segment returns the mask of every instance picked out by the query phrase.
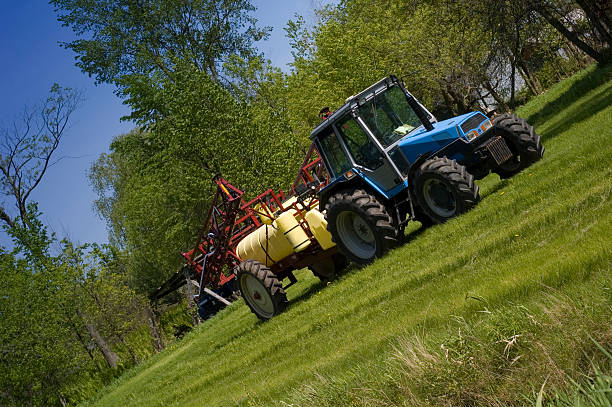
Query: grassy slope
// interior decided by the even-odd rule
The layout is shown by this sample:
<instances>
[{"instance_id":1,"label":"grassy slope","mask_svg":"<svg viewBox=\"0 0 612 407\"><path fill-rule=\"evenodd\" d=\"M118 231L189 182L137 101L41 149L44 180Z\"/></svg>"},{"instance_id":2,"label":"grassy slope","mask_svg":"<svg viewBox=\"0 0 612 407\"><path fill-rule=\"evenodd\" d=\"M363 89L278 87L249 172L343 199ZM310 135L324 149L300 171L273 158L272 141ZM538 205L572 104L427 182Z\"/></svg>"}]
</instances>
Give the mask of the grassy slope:
<instances>
[{"instance_id":1,"label":"grassy slope","mask_svg":"<svg viewBox=\"0 0 612 407\"><path fill-rule=\"evenodd\" d=\"M287 405L409 405L416 404L459 405L521 402L521 394L530 393L548 379L549 385L563 386L569 374L588 369L587 358L597 354L588 334L608 347L612 340L612 199L612 69L589 70L560 84L518 111L534 124L546 147L545 159L505 182L493 175L481 181L482 204L470 212L444 225L410 232L410 241L365 269L352 269L326 287L307 272L299 272L300 283L289 289L290 308L267 323L259 323L241 301L203 324L181 341L125 375L86 405L99 406L170 406Z\"/></svg>"}]
</instances>

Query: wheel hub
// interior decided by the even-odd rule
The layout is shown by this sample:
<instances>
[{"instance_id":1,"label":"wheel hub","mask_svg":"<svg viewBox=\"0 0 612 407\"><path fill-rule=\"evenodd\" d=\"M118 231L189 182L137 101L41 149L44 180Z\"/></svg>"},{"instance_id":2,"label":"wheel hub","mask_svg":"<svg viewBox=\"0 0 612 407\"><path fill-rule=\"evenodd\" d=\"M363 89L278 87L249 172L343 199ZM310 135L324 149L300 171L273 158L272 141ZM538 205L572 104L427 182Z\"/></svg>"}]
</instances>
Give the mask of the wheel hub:
<instances>
[{"instance_id":1,"label":"wheel hub","mask_svg":"<svg viewBox=\"0 0 612 407\"><path fill-rule=\"evenodd\" d=\"M274 315L274 306L272 298L261 281L251 274L243 274L240 280L241 290L245 299L256 311L260 315L270 318Z\"/></svg>"},{"instance_id":2,"label":"wheel hub","mask_svg":"<svg viewBox=\"0 0 612 407\"><path fill-rule=\"evenodd\" d=\"M336 224L338 235L345 247L356 256L365 259L370 259L374 257L376 253L376 241L374 233L367 221L358 214L351 211L343 211L337 216Z\"/></svg>"},{"instance_id":3,"label":"wheel hub","mask_svg":"<svg viewBox=\"0 0 612 407\"><path fill-rule=\"evenodd\" d=\"M355 231L360 238L365 242L370 243L374 243L374 236L371 229L367 224L362 218L358 216L353 216L353 226Z\"/></svg>"},{"instance_id":4,"label":"wheel hub","mask_svg":"<svg viewBox=\"0 0 612 407\"><path fill-rule=\"evenodd\" d=\"M456 211L456 199L445 183L437 179L433 178L427 180L424 185L423 189L425 201L429 207L436 215L447 218L453 216Z\"/></svg>"}]
</instances>

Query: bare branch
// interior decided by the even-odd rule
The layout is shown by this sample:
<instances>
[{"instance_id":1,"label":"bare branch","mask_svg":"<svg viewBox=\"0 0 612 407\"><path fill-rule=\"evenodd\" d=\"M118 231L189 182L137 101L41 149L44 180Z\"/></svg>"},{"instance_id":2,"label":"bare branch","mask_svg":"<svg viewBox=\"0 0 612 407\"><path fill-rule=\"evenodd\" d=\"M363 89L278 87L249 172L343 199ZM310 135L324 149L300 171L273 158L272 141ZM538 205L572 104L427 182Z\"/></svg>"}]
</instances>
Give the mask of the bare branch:
<instances>
[{"instance_id":1,"label":"bare branch","mask_svg":"<svg viewBox=\"0 0 612 407\"><path fill-rule=\"evenodd\" d=\"M46 100L38 106L32 107L25 107L18 119L13 121L12 125L8 128L0 129L1 140L0 147L0 187L6 196L11 197L18 211L18 215L23 224L27 226L27 210L28 200L32 192L40 183L50 165L54 164L52 157L57 149L66 130L71 116L82 101L82 95L77 91L54 84ZM0 206L0 219L10 226L14 226L14 221L4 208Z\"/></svg>"}]
</instances>

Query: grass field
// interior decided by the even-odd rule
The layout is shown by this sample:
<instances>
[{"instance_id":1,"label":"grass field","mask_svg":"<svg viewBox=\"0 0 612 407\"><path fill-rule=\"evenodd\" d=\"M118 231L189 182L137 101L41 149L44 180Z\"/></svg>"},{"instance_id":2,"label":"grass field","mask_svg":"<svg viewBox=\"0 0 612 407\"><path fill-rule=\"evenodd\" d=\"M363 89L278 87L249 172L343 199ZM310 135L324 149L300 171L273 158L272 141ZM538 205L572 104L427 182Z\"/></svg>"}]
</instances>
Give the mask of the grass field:
<instances>
[{"instance_id":1,"label":"grass field","mask_svg":"<svg viewBox=\"0 0 612 407\"><path fill-rule=\"evenodd\" d=\"M370 266L360 269L352 268L328 285L320 282L307 271L298 272L299 283L288 290L290 305L286 312L263 324L239 301L198 327L183 339L120 378L85 406L302 406L529 405L544 385L544 395L566 389L572 378L591 373L595 366L610 373L610 362L599 347L612 347L612 67L588 70L554 87L519 110L519 114L535 125L546 147L544 159L511 179L502 181L494 174L480 181L482 201L474 210L450 222L422 231L417 224L409 231L408 242Z\"/></svg>"}]
</instances>

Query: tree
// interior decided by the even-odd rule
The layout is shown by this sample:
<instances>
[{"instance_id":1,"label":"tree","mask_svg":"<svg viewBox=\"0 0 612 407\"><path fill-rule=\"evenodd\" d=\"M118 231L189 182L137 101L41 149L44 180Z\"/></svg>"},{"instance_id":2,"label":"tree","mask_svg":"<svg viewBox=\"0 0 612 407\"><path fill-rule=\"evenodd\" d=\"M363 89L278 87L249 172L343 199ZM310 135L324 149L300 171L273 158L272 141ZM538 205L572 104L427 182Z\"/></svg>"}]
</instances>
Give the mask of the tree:
<instances>
[{"instance_id":1,"label":"tree","mask_svg":"<svg viewBox=\"0 0 612 407\"><path fill-rule=\"evenodd\" d=\"M30 204L23 226L20 222L8 230L16 242L16 248L12 253L0 248L0 345L0 404L9 406L28 405L59 405L66 397L62 390L73 385L79 380L79 374L88 363L79 343L73 336L65 310L73 309L73 298L70 293L66 270L48 255L48 247L51 241L43 225L39 222L35 204ZM19 242L28 242L24 246Z\"/></svg>"},{"instance_id":2,"label":"tree","mask_svg":"<svg viewBox=\"0 0 612 407\"><path fill-rule=\"evenodd\" d=\"M223 82L222 67L228 56L237 55L247 58L255 54L253 43L266 37L270 29L257 27L257 20L249 14L255 9L250 0L115 0L111 1L97 0L51 0L60 21L63 25L71 28L80 39L62 45L76 53L77 65L82 71L94 77L97 83L111 83L117 85L119 95L127 99L128 105L143 99L151 99L159 89L157 85L163 80L176 81L176 60L188 62L196 69L207 74L216 82ZM139 119L147 113L136 109L130 116L134 119Z\"/></svg>"},{"instance_id":3,"label":"tree","mask_svg":"<svg viewBox=\"0 0 612 407\"><path fill-rule=\"evenodd\" d=\"M580 37L579 33L571 29L571 22L577 20L575 14L565 8L558 6L555 1L537 0L530 0L530 6L534 8L547 22L569 41L596 61L600 63L604 63L606 59L605 55L595 49L591 44ZM564 20L569 21L569 22L562 21ZM568 20L568 15L570 16Z\"/></svg>"},{"instance_id":4,"label":"tree","mask_svg":"<svg viewBox=\"0 0 612 407\"><path fill-rule=\"evenodd\" d=\"M262 90L254 100L236 90L234 94L215 82L206 74L186 64L176 71L174 81L165 81L158 96L165 101L163 110L154 111L157 119L148 124L148 131L139 130L117 137L112 144L110 154L101 156L92 168L90 178L99 198L96 202L96 207L129 255L128 260L132 286L145 295L157 287L183 263L181 252L190 249L204 220L213 190L212 177L218 172L252 196L268 188L287 187L292 181L300 162L298 143L292 136L283 115L281 99L271 100L277 93L269 76L235 71L231 74L247 81L255 75L262 88L267 87L266 98Z\"/></svg>"},{"instance_id":5,"label":"tree","mask_svg":"<svg viewBox=\"0 0 612 407\"><path fill-rule=\"evenodd\" d=\"M53 157L66 130L71 117L82 99L80 93L70 88L63 88L55 83L51 88L48 98L38 107L25 107L19 120L14 121L12 127L0 129L0 187L4 196L10 196L17 210L17 215L11 215L6 206L6 202L0 202L0 218L8 227L14 227L18 219L26 228L31 226L28 222L28 201L32 192L40 183L49 167L54 164Z\"/></svg>"}]
</instances>

